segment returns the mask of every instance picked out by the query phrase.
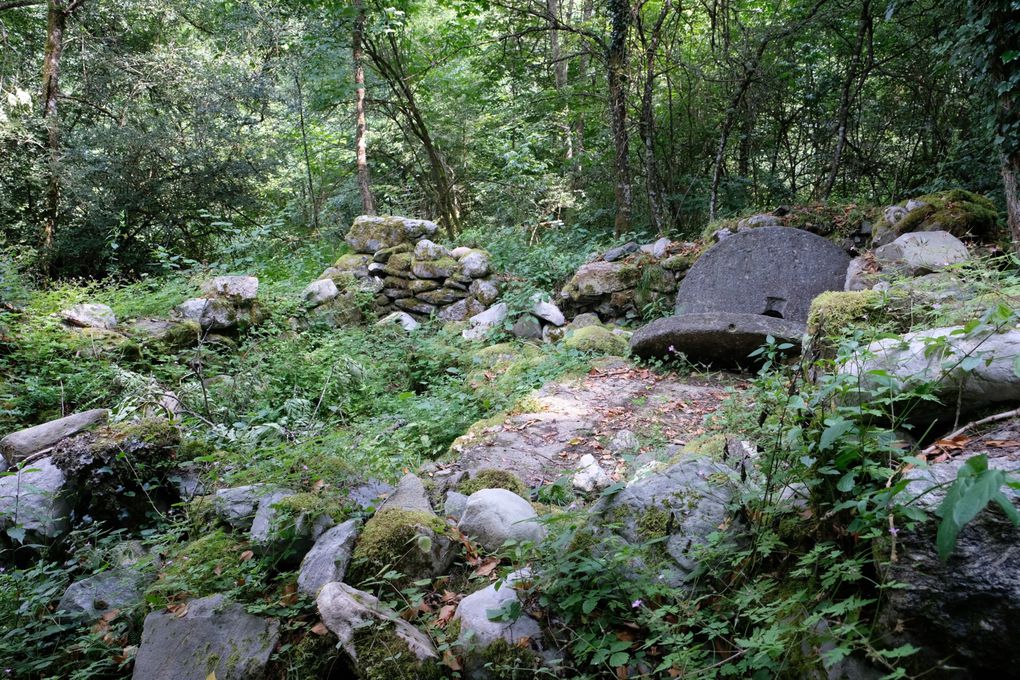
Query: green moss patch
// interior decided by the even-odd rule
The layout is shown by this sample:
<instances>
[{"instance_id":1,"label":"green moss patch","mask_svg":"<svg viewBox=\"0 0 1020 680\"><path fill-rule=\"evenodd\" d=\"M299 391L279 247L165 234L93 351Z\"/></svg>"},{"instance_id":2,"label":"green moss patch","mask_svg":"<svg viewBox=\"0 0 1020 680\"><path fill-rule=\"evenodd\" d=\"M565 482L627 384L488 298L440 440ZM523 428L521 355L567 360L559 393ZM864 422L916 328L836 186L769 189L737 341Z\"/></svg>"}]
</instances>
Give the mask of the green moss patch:
<instances>
[{"instance_id":1,"label":"green moss patch","mask_svg":"<svg viewBox=\"0 0 1020 680\"><path fill-rule=\"evenodd\" d=\"M388 570L395 570L412 580L428 573L431 568L430 554L423 551L419 537L427 537L430 542L448 531L444 521L434 514L399 508L390 508L379 512L367 522L355 548L351 573L352 583L358 583L374 577Z\"/></svg>"},{"instance_id":2,"label":"green moss patch","mask_svg":"<svg viewBox=\"0 0 1020 680\"><path fill-rule=\"evenodd\" d=\"M822 337L838 335L849 327L861 325L873 325L884 319L885 297L882 292L871 290L849 292L833 291L823 293L813 300L810 307L807 326L809 335L813 337Z\"/></svg>"},{"instance_id":3,"label":"green moss patch","mask_svg":"<svg viewBox=\"0 0 1020 680\"><path fill-rule=\"evenodd\" d=\"M601 326L590 326L571 331L564 340L566 348L596 354L625 356L629 350L627 341L622 337Z\"/></svg>"},{"instance_id":4,"label":"green moss patch","mask_svg":"<svg viewBox=\"0 0 1020 680\"><path fill-rule=\"evenodd\" d=\"M472 475L471 478L460 483L458 491L468 496L482 489L497 488L508 490L526 499L529 495L527 486L513 473L505 470L495 469L482 469Z\"/></svg>"}]
</instances>

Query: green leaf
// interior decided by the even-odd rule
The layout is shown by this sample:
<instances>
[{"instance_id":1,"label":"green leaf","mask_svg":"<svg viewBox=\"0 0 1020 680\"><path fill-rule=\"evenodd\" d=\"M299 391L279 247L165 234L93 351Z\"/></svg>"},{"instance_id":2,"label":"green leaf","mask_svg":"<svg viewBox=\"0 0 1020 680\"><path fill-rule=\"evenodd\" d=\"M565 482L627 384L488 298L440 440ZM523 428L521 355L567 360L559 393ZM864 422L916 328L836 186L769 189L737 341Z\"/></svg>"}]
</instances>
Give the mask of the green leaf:
<instances>
[{"instance_id":1,"label":"green leaf","mask_svg":"<svg viewBox=\"0 0 1020 680\"><path fill-rule=\"evenodd\" d=\"M856 472L852 471L843 475L837 484L837 489L842 492L846 493L852 490L855 482Z\"/></svg>"},{"instance_id":2,"label":"green leaf","mask_svg":"<svg viewBox=\"0 0 1020 680\"><path fill-rule=\"evenodd\" d=\"M614 668L626 665L629 661L630 657L629 653L625 652L617 652L610 657L609 661L609 665Z\"/></svg>"},{"instance_id":3,"label":"green leaf","mask_svg":"<svg viewBox=\"0 0 1020 680\"><path fill-rule=\"evenodd\" d=\"M847 432L854 426L853 422L843 418L831 418L826 420L827 427L822 433L819 444L819 449L822 451L828 450L833 444L833 443Z\"/></svg>"}]
</instances>

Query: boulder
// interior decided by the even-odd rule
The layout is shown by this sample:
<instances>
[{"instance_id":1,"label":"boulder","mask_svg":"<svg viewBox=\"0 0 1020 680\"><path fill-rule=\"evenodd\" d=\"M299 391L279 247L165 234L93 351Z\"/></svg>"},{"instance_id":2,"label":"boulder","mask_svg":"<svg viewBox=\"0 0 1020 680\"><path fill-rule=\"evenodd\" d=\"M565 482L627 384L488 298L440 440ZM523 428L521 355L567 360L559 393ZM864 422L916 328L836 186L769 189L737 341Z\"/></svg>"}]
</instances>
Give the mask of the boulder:
<instances>
[{"instance_id":1,"label":"boulder","mask_svg":"<svg viewBox=\"0 0 1020 680\"><path fill-rule=\"evenodd\" d=\"M611 485L612 481L610 477L591 454L585 454L578 462L577 470L572 478L572 484L573 488L586 493L605 488Z\"/></svg>"},{"instance_id":2,"label":"boulder","mask_svg":"<svg viewBox=\"0 0 1020 680\"><path fill-rule=\"evenodd\" d=\"M638 570L654 564L655 574L672 587L683 587L698 567L694 556L698 547L706 543L710 534L717 532L732 521L729 505L734 496L733 470L707 458L692 456L665 468L632 481L618 493L601 499L593 508L593 519L596 527L613 526L618 538L631 545L640 546L656 539L666 539L653 544L647 549L656 552L639 560L635 565Z\"/></svg>"},{"instance_id":3,"label":"boulder","mask_svg":"<svg viewBox=\"0 0 1020 680\"><path fill-rule=\"evenodd\" d=\"M523 612L512 620L494 620L490 618L492 612L506 611L513 602L521 602L514 584L529 578L530 574L525 571L512 573L499 583L490 585L465 597L458 605L454 618L460 625L460 632L455 644L463 659L463 669L467 677L482 680L493 677L490 671L486 669L486 652L495 644L499 644L515 652L515 665L518 672L523 672L527 666L537 666L540 662L542 631L540 626L534 618Z\"/></svg>"},{"instance_id":4,"label":"boulder","mask_svg":"<svg viewBox=\"0 0 1020 680\"><path fill-rule=\"evenodd\" d=\"M329 278L334 279L343 276L352 276L359 279L368 277L369 273L369 266L373 261L373 256L359 253L349 253L340 257L333 266L327 269L320 278ZM380 262L385 260L376 260Z\"/></svg>"},{"instance_id":5,"label":"boulder","mask_svg":"<svg viewBox=\"0 0 1020 680\"><path fill-rule=\"evenodd\" d=\"M625 244L606 251L602 258L603 261L612 262L622 259L628 255L639 250L639 245L635 242L632 241Z\"/></svg>"},{"instance_id":6,"label":"boulder","mask_svg":"<svg viewBox=\"0 0 1020 680\"><path fill-rule=\"evenodd\" d=\"M110 330L116 327L117 319L112 309L107 305L95 303L82 303L61 311L60 315L63 320L70 325L78 327Z\"/></svg>"},{"instance_id":7,"label":"boulder","mask_svg":"<svg viewBox=\"0 0 1020 680\"><path fill-rule=\"evenodd\" d=\"M564 343L567 348L597 354L623 356L628 353L628 344L626 339L607 328L600 325L598 326L587 326L567 333Z\"/></svg>"},{"instance_id":8,"label":"boulder","mask_svg":"<svg viewBox=\"0 0 1020 680\"><path fill-rule=\"evenodd\" d=\"M923 385L930 385L941 403L925 400L910 410L909 417L912 422L923 423L939 418L955 418L958 406L962 415L996 404L1020 402L1020 377L1015 370L1016 358L1020 353L1020 328L1007 329L1000 333L978 332L967 334L962 327L946 327L905 334L902 339L886 339L873 342L859 358L842 366L841 372L860 377L862 391L855 397L865 401L872 392L891 380L894 390L901 393L911 391Z\"/></svg>"},{"instance_id":9,"label":"boulder","mask_svg":"<svg viewBox=\"0 0 1020 680\"><path fill-rule=\"evenodd\" d=\"M444 258L451 258L452 256L448 249L427 239L423 239L416 244L413 251L415 260L436 260Z\"/></svg>"},{"instance_id":10,"label":"boulder","mask_svg":"<svg viewBox=\"0 0 1020 680\"><path fill-rule=\"evenodd\" d=\"M472 279L477 279L485 277L489 275L491 271L491 264L489 255L485 251L474 249L469 252L461 256L458 260L462 271L464 275Z\"/></svg>"},{"instance_id":11,"label":"boulder","mask_svg":"<svg viewBox=\"0 0 1020 680\"><path fill-rule=\"evenodd\" d=\"M299 591L313 597L317 595L320 589L327 583L342 581L346 574L361 526L360 520L352 519L333 527L320 536L301 562L297 583Z\"/></svg>"},{"instance_id":12,"label":"boulder","mask_svg":"<svg viewBox=\"0 0 1020 680\"><path fill-rule=\"evenodd\" d=\"M462 493L455 491L447 491L443 515L459 522L462 516L467 503L468 496Z\"/></svg>"},{"instance_id":13,"label":"boulder","mask_svg":"<svg viewBox=\"0 0 1020 680\"><path fill-rule=\"evenodd\" d=\"M136 680L206 680L211 677L221 680L256 680L262 677L279 637L279 622L247 614L243 605L227 602L222 594L186 602L186 613L163 611L151 613L145 618L141 641L135 660L132 678Z\"/></svg>"},{"instance_id":14,"label":"boulder","mask_svg":"<svg viewBox=\"0 0 1020 680\"><path fill-rule=\"evenodd\" d=\"M574 317L568 325L568 330L575 330L591 326L598 326L602 325L598 315L590 312L579 314Z\"/></svg>"},{"instance_id":15,"label":"boulder","mask_svg":"<svg viewBox=\"0 0 1020 680\"><path fill-rule=\"evenodd\" d=\"M380 512L389 509L397 508L405 510L417 511L434 514L425 486L421 479L415 475L408 473L400 479L395 490L383 503L379 508Z\"/></svg>"},{"instance_id":16,"label":"boulder","mask_svg":"<svg viewBox=\"0 0 1020 680\"><path fill-rule=\"evenodd\" d=\"M69 491L64 473L52 463L51 458L44 458L26 465L15 474L0 477L0 528L6 531L9 536L23 539L27 536L41 540L55 539L67 531L70 506Z\"/></svg>"},{"instance_id":17,"label":"boulder","mask_svg":"<svg viewBox=\"0 0 1020 680\"><path fill-rule=\"evenodd\" d=\"M315 601L323 624L338 637L340 646L353 661L358 671L358 677L368 680L382 680L386 678L422 678L439 677L437 666L439 655L429 637L407 622L372 595L338 582L331 582L322 587Z\"/></svg>"},{"instance_id":18,"label":"boulder","mask_svg":"<svg viewBox=\"0 0 1020 680\"><path fill-rule=\"evenodd\" d=\"M506 303L497 303L487 310L472 317L468 321L469 327L462 332L462 336L466 339L471 340L482 340L492 328L501 325L509 313L509 309Z\"/></svg>"},{"instance_id":19,"label":"boulder","mask_svg":"<svg viewBox=\"0 0 1020 680\"><path fill-rule=\"evenodd\" d=\"M498 299L499 289L497 285L492 281L488 279L475 279L471 284L469 288L469 293L483 305L491 305Z\"/></svg>"},{"instance_id":20,"label":"boulder","mask_svg":"<svg viewBox=\"0 0 1020 680\"><path fill-rule=\"evenodd\" d=\"M57 606L58 611L74 616L80 615L90 620L94 620L113 610L130 608L143 601L144 589L150 578L139 570L129 567L120 567L76 581L66 589Z\"/></svg>"},{"instance_id":21,"label":"boulder","mask_svg":"<svg viewBox=\"0 0 1020 680\"><path fill-rule=\"evenodd\" d=\"M411 266L411 274L415 277L421 279L445 279L460 273L461 269L457 261L450 258L442 258L434 260L413 260Z\"/></svg>"},{"instance_id":22,"label":"boulder","mask_svg":"<svg viewBox=\"0 0 1020 680\"><path fill-rule=\"evenodd\" d=\"M764 344L770 335L778 342L794 345L787 352L798 352L806 329L805 323L755 314L711 312L689 314L658 319L636 331L630 341L630 351L641 358L670 358L682 354L693 361L714 365L733 367L737 366L746 367L759 363L748 356Z\"/></svg>"},{"instance_id":23,"label":"boulder","mask_svg":"<svg viewBox=\"0 0 1020 680\"><path fill-rule=\"evenodd\" d=\"M371 254L383 249L402 244L413 244L423 237L430 237L436 234L439 228L434 222L395 216L373 216L363 215L356 218L346 237L346 242L355 252Z\"/></svg>"},{"instance_id":24,"label":"boulder","mask_svg":"<svg viewBox=\"0 0 1020 680\"><path fill-rule=\"evenodd\" d=\"M532 307L531 312L533 315L552 325L559 327L565 325L566 320L560 308L553 303L536 298Z\"/></svg>"},{"instance_id":25,"label":"boulder","mask_svg":"<svg viewBox=\"0 0 1020 680\"><path fill-rule=\"evenodd\" d=\"M394 300L394 305L401 310L421 315L426 317L437 313L438 309L435 305L425 302L416 298L403 298Z\"/></svg>"},{"instance_id":26,"label":"boulder","mask_svg":"<svg viewBox=\"0 0 1020 680\"><path fill-rule=\"evenodd\" d=\"M216 298L195 298L183 302L175 308L174 313L179 319L196 322L204 329L220 330L232 328L240 322L250 321L251 317L250 310L240 310L227 302Z\"/></svg>"},{"instance_id":27,"label":"boulder","mask_svg":"<svg viewBox=\"0 0 1020 680\"><path fill-rule=\"evenodd\" d=\"M485 311L485 305L472 297L468 297L445 307L439 312L437 316L439 320L445 323L458 322L464 321Z\"/></svg>"},{"instance_id":28,"label":"boulder","mask_svg":"<svg viewBox=\"0 0 1020 680\"><path fill-rule=\"evenodd\" d=\"M513 336L520 339L541 339L542 335L542 326L539 320L534 316L530 314L522 314L520 318L516 321L510 331Z\"/></svg>"},{"instance_id":29,"label":"boulder","mask_svg":"<svg viewBox=\"0 0 1020 680\"><path fill-rule=\"evenodd\" d=\"M934 676L970 679L1015 677L1020 658L1020 651L1014 642L1020 635L1020 561L1013 558L1020 542L1020 532L993 503L960 531L955 549L944 564L939 558L936 543L938 518L933 516L912 530L900 529L897 538L898 561L888 563L882 578L897 585L886 591L877 626L890 647L910 643L921 651L904 660L910 672L934 672ZM931 513L939 506L967 456L961 455L942 463L914 469L907 473L910 484L902 495ZM1007 455L989 458L989 467L1013 471L1017 462ZM1004 489L1016 508L1020 510L1020 498L1015 491Z\"/></svg>"},{"instance_id":30,"label":"boulder","mask_svg":"<svg viewBox=\"0 0 1020 680\"><path fill-rule=\"evenodd\" d=\"M761 227L733 235L707 250L691 268L677 290L676 315L719 312L769 316L802 323L806 321L811 300L820 293L831 290L843 290L850 258L842 249L822 237L801 230L782 227Z\"/></svg>"},{"instance_id":31,"label":"boulder","mask_svg":"<svg viewBox=\"0 0 1020 680\"><path fill-rule=\"evenodd\" d=\"M586 298L595 298L625 290L632 286L638 281L639 271L636 267L627 267L624 263L597 261L581 266L562 290L574 301Z\"/></svg>"},{"instance_id":32,"label":"boulder","mask_svg":"<svg viewBox=\"0 0 1020 680\"><path fill-rule=\"evenodd\" d=\"M417 329L421 325L410 314L400 311L396 311L380 319L376 324L377 326L398 325L406 331L411 332Z\"/></svg>"},{"instance_id":33,"label":"boulder","mask_svg":"<svg viewBox=\"0 0 1020 680\"><path fill-rule=\"evenodd\" d=\"M411 510L398 507L381 508L365 525L364 530L355 547L351 578L354 583L376 578L385 571L399 572L403 577L398 583L404 584L445 574L456 554L456 546L450 537L446 523L431 511Z\"/></svg>"},{"instance_id":34,"label":"boulder","mask_svg":"<svg viewBox=\"0 0 1020 680\"><path fill-rule=\"evenodd\" d=\"M528 501L506 489L484 489L474 493L469 497L458 525L459 530L464 534L471 537L487 550L496 551L509 539L520 541L540 541L545 535L545 528L537 521L537 513Z\"/></svg>"},{"instance_id":35,"label":"boulder","mask_svg":"<svg viewBox=\"0 0 1020 680\"><path fill-rule=\"evenodd\" d=\"M306 305L310 307L317 307L339 295L339 290L332 279L326 278L311 282L303 291L302 297Z\"/></svg>"},{"instance_id":36,"label":"boulder","mask_svg":"<svg viewBox=\"0 0 1020 680\"><path fill-rule=\"evenodd\" d=\"M52 447L60 441L102 423L106 422L109 416L109 411L105 409L96 409L78 413L9 434L0 441L0 452L8 464L14 464L33 454Z\"/></svg>"},{"instance_id":37,"label":"boulder","mask_svg":"<svg viewBox=\"0 0 1020 680\"><path fill-rule=\"evenodd\" d=\"M880 247L874 251L874 259L884 269L890 269L914 276L934 272L969 259L969 251L961 241L950 233L942 231L931 231L927 232L914 232L903 234L890 243Z\"/></svg>"},{"instance_id":38,"label":"boulder","mask_svg":"<svg viewBox=\"0 0 1020 680\"><path fill-rule=\"evenodd\" d=\"M261 498L273 493L274 489L270 485L257 484L216 490L211 499L211 512L222 521L239 530L250 530L258 506Z\"/></svg>"},{"instance_id":39,"label":"boulder","mask_svg":"<svg viewBox=\"0 0 1020 680\"><path fill-rule=\"evenodd\" d=\"M252 276L218 276L205 284L202 289L205 296L222 299L236 305L249 305L256 300L259 284L258 278Z\"/></svg>"}]
</instances>

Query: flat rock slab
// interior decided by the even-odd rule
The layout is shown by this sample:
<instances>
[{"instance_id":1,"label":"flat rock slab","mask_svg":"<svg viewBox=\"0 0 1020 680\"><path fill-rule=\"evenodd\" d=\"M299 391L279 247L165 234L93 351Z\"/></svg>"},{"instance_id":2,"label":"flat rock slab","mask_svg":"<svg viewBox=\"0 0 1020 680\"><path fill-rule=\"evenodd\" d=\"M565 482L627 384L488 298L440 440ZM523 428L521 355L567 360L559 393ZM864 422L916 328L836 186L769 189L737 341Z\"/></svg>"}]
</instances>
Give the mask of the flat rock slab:
<instances>
[{"instance_id":1,"label":"flat rock slab","mask_svg":"<svg viewBox=\"0 0 1020 680\"><path fill-rule=\"evenodd\" d=\"M279 625L277 621L249 615L241 604L227 602L222 594L189 601L184 616L169 612L154 612L145 617L141 643L135 661L133 680L205 680L215 674L216 680L253 680L263 677L266 666L279 638Z\"/></svg>"},{"instance_id":2,"label":"flat rock slab","mask_svg":"<svg viewBox=\"0 0 1020 680\"><path fill-rule=\"evenodd\" d=\"M644 358L657 358L672 357L682 353L691 361L725 367L748 366L756 363L749 355L764 344L770 335L777 341L793 344L791 351L798 351L806 329L804 323L755 314L727 313L716 312L689 314L659 319L638 330L630 340L631 353Z\"/></svg>"},{"instance_id":3,"label":"flat rock slab","mask_svg":"<svg viewBox=\"0 0 1020 680\"><path fill-rule=\"evenodd\" d=\"M95 425L103 423L108 419L109 411L105 409L96 409L78 413L9 434L0 441L0 452L9 464L13 464L33 454L51 447L66 438L79 433Z\"/></svg>"},{"instance_id":4,"label":"flat rock slab","mask_svg":"<svg viewBox=\"0 0 1020 680\"><path fill-rule=\"evenodd\" d=\"M593 371L586 376L553 382L539 389L521 403L528 404L528 412L509 416L501 423L475 428L455 442L450 450L457 458L452 467L470 471L488 468L503 469L514 473L531 488L555 481L562 475L573 476L583 455L591 454L609 474L618 477L626 465L624 457L606 448L618 431L626 429L639 434L654 433L644 439L652 449L678 447L705 433L703 419L726 397L725 384L739 384L737 377L724 374L712 383L689 378L684 381L621 362L613 368Z\"/></svg>"},{"instance_id":5,"label":"flat rock slab","mask_svg":"<svg viewBox=\"0 0 1020 680\"><path fill-rule=\"evenodd\" d=\"M828 290L843 290L850 259L844 250L822 237L797 229L782 227L762 227L732 235L709 249L692 266L678 289L676 315L710 312L727 312L760 315L768 314L790 320L806 322L811 299Z\"/></svg>"}]
</instances>

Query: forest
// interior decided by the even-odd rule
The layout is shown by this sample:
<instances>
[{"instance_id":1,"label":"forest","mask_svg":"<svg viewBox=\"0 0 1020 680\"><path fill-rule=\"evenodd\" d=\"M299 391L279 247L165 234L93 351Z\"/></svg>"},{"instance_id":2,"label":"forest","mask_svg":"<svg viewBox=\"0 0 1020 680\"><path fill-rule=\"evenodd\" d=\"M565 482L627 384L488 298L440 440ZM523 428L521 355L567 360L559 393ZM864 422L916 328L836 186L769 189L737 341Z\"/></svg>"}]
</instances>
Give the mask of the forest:
<instances>
[{"instance_id":1,"label":"forest","mask_svg":"<svg viewBox=\"0 0 1020 680\"><path fill-rule=\"evenodd\" d=\"M1011 678L1020 665L1020 314L1020 0L0 0L0 669L11 679L225 680L463 678Z\"/></svg>"}]
</instances>

